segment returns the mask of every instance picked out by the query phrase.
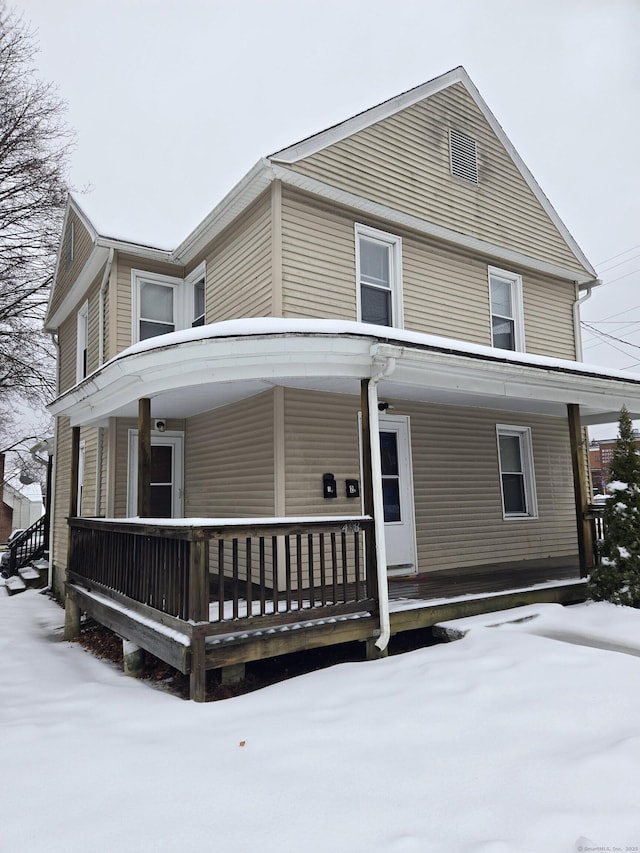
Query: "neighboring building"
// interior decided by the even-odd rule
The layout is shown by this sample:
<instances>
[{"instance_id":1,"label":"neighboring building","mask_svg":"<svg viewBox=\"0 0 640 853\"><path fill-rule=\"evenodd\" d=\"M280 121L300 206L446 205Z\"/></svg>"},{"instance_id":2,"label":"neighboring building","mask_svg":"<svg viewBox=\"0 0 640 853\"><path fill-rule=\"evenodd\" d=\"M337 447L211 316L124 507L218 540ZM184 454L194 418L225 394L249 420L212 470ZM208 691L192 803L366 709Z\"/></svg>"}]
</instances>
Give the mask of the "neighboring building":
<instances>
[{"instance_id":1,"label":"neighboring building","mask_svg":"<svg viewBox=\"0 0 640 853\"><path fill-rule=\"evenodd\" d=\"M640 414L640 382L580 365L578 299L601 282L462 68L455 70L261 160L173 252L101 236L73 199L69 199L46 327L59 336L58 396L51 408L57 423L52 559L54 588L63 596L67 565L68 515L115 518L140 515L205 520L356 517L378 505L374 529L390 575L417 577L486 565L496 578L515 562L582 560L583 572L590 558L580 507L588 503L582 426L615 420L623 402L636 417ZM74 600L91 605L77 583L73 585ZM268 582L268 573L253 581L262 591ZM371 470L371 499L364 487Z\"/></svg>"},{"instance_id":2,"label":"neighboring building","mask_svg":"<svg viewBox=\"0 0 640 853\"><path fill-rule=\"evenodd\" d=\"M610 468L616 446L617 438L602 440L591 440L589 447L589 455L592 481L594 493L605 494L606 486L610 480ZM640 449L640 440L636 440L636 447Z\"/></svg>"},{"instance_id":3,"label":"neighboring building","mask_svg":"<svg viewBox=\"0 0 640 853\"><path fill-rule=\"evenodd\" d=\"M17 477L11 477L5 480L5 455L0 453L0 543L6 543L12 530L28 528L44 514L44 509L42 489L39 483L22 484Z\"/></svg>"}]
</instances>

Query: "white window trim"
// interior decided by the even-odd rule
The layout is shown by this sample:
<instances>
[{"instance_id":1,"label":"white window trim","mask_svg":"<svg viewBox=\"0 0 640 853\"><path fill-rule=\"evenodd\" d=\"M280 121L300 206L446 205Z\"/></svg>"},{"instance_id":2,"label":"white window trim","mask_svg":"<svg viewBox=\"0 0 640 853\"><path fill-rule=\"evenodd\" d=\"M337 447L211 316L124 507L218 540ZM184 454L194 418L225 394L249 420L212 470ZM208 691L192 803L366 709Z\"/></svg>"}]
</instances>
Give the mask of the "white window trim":
<instances>
[{"instance_id":1,"label":"white window trim","mask_svg":"<svg viewBox=\"0 0 640 853\"><path fill-rule=\"evenodd\" d=\"M77 316L76 363L76 381L79 382L85 378L88 372L88 299L78 311ZM84 354L86 350L87 358L86 372L85 374Z\"/></svg>"},{"instance_id":2,"label":"white window trim","mask_svg":"<svg viewBox=\"0 0 640 853\"><path fill-rule=\"evenodd\" d=\"M357 317L358 322L362 322L361 303L360 260L359 241L361 236L385 243L391 247L391 261L390 265L391 287L391 298L392 322L390 327L404 329L402 281L402 237L359 223L355 223L355 245Z\"/></svg>"},{"instance_id":3,"label":"white window trim","mask_svg":"<svg viewBox=\"0 0 640 853\"><path fill-rule=\"evenodd\" d=\"M206 264L203 260L190 274L185 277L184 281L186 286L184 297L185 323L188 319L187 327L191 327L195 319L194 314L195 309L194 290L194 285L204 278L205 284L205 306L204 319L206 324Z\"/></svg>"},{"instance_id":4,"label":"white window trim","mask_svg":"<svg viewBox=\"0 0 640 853\"><path fill-rule=\"evenodd\" d=\"M493 275L510 281L514 324L515 348L515 352L525 352L524 314L523 299L522 276L513 272L490 266L488 269L488 290L489 288L490 325L491 345L494 346L493 339L493 308L491 302L491 278Z\"/></svg>"},{"instance_id":5,"label":"white window trim","mask_svg":"<svg viewBox=\"0 0 640 853\"><path fill-rule=\"evenodd\" d=\"M167 430L163 432L151 430L151 445L173 445L173 483L174 487L173 500L173 518L183 518L184 510L183 502L184 490L184 431ZM138 429L128 429L128 479L127 516L132 517L137 517L137 496L138 492L137 471L138 447Z\"/></svg>"},{"instance_id":6,"label":"white window trim","mask_svg":"<svg viewBox=\"0 0 640 853\"><path fill-rule=\"evenodd\" d=\"M140 287L143 282L148 282L173 287L174 328L176 331L185 328L185 315L183 301L180 297L180 287L183 283L183 279L136 269L131 269L132 291L132 344L140 341L139 329L140 325Z\"/></svg>"},{"instance_id":7,"label":"white window trim","mask_svg":"<svg viewBox=\"0 0 640 853\"><path fill-rule=\"evenodd\" d=\"M496 432L497 452L503 517L505 521L515 520L524 520L538 518L538 510L533 455L531 428L516 425L502 424L496 424ZM505 508L502 471L502 464L499 439L501 435L512 436L518 436L520 440L521 459L523 468L526 506L526 513L506 513Z\"/></svg>"}]
</instances>

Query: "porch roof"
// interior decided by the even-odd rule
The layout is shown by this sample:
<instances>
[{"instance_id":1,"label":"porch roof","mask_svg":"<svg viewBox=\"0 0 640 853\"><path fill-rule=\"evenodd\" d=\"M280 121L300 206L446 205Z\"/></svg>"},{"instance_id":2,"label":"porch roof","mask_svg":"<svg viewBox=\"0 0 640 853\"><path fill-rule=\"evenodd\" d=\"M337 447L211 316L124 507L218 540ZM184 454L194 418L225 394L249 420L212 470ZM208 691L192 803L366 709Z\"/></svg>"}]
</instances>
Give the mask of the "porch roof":
<instances>
[{"instance_id":1,"label":"porch roof","mask_svg":"<svg viewBox=\"0 0 640 853\"><path fill-rule=\"evenodd\" d=\"M578 362L509 351L436 336L349 321L261 318L221 322L153 338L129 347L51 403L51 413L70 417L72 425L99 424L111 416L136 417L139 398L150 397L153 418L183 418L229 404L277 386L359 395L361 379L379 375L379 395L390 399L428 402L565 417L567 403L579 404L584 425L616 421L623 404L634 418L640 417L640 376Z\"/></svg>"}]
</instances>

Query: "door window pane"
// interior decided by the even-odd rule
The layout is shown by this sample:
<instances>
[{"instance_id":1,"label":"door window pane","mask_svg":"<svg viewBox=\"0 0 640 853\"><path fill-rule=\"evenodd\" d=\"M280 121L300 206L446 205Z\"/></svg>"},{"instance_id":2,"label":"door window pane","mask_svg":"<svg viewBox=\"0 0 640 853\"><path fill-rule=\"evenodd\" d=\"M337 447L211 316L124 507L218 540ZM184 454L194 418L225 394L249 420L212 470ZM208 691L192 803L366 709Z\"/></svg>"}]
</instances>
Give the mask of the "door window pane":
<instances>
[{"instance_id":1,"label":"door window pane","mask_svg":"<svg viewBox=\"0 0 640 853\"><path fill-rule=\"evenodd\" d=\"M151 470L150 474L152 483L171 483L172 479L172 463L173 449L171 445L152 445L151 450Z\"/></svg>"},{"instance_id":2,"label":"door window pane","mask_svg":"<svg viewBox=\"0 0 640 853\"><path fill-rule=\"evenodd\" d=\"M383 476L388 475L393 475L397 476L399 472L397 442L397 436L395 432L380 432L381 467Z\"/></svg>"},{"instance_id":3,"label":"door window pane","mask_svg":"<svg viewBox=\"0 0 640 853\"><path fill-rule=\"evenodd\" d=\"M151 490L150 511L151 517L162 518L171 518L173 514L172 511L172 485L155 485L151 484Z\"/></svg>"},{"instance_id":4,"label":"door window pane","mask_svg":"<svg viewBox=\"0 0 640 853\"><path fill-rule=\"evenodd\" d=\"M384 513L384 522L397 522L401 521L399 483L399 479L397 478L383 478L382 482Z\"/></svg>"}]
</instances>

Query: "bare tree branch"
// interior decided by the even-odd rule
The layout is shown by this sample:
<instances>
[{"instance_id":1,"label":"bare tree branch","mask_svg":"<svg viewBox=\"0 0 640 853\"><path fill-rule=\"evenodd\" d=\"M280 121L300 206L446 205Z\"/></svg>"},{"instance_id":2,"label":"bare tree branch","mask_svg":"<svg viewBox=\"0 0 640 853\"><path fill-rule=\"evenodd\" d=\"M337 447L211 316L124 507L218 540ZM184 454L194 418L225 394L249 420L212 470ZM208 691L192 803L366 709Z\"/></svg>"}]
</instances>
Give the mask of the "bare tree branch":
<instances>
[{"instance_id":1,"label":"bare tree branch","mask_svg":"<svg viewBox=\"0 0 640 853\"><path fill-rule=\"evenodd\" d=\"M40 80L35 71L34 62L38 49L34 35L19 17L0 0L0 403L15 395L35 404L51 399L54 383L54 348L42 325L51 286L67 191L67 166L72 136L65 122L66 109L53 86Z\"/></svg>"}]
</instances>

